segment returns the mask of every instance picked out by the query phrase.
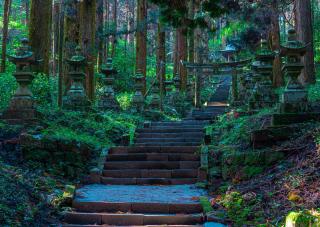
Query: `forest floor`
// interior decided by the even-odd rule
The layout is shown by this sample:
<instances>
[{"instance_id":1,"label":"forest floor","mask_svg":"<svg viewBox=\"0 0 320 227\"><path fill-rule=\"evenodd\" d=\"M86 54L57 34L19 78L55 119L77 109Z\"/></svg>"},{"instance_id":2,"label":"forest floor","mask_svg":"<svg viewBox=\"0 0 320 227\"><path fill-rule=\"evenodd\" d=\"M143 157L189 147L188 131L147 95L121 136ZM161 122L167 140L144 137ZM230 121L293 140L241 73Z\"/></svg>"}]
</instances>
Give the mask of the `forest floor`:
<instances>
[{"instance_id":1,"label":"forest floor","mask_svg":"<svg viewBox=\"0 0 320 227\"><path fill-rule=\"evenodd\" d=\"M213 206L217 210L225 210L227 214L226 219L229 219L236 226L284 226L285 220L287 216L290 212L301 212L311 223L316 220L320 221L320 155L319 138L320 124L316 122L308 124L297 124L302 129L300 134L293 137L286 141L279 143L275 142L273 146L265 149L271 155L275 152L282 152L285 156L272 165L268 166L262 173L257 174L246 180L238 180L237 176L229 181L223 181L222 187L212 193L214 198L211 202Z\"/></svg>"}]
</instances>

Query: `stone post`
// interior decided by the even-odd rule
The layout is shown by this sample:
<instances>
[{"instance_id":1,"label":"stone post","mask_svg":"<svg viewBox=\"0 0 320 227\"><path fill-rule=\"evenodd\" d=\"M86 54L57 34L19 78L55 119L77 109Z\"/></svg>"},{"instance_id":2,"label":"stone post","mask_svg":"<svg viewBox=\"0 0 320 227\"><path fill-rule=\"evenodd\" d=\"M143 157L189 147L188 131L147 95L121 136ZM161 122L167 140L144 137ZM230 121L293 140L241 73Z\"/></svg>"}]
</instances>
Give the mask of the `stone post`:
<instances>
[{"instance_id":1,"label":"stone post","mask_svg":"<svg viewBox=\"0 0 320 227\"><path fill-rule=\"evenodd\" d=\"M302 62L302 57L305 55L307 47L297 40L297 35L295 29L288 30L288 39L285 45L281 46L281 56L285 56L285 63L282 69L282 71L287 79L288 77L288 82L286 86L285 90L282 96L281 96L279 108L280 113L293 113L306 112L308 109L308 92L299 81L298 78L303 70L304 66Z\"/></svg>"},{"instance_id":2,"label":"stone post","mask_svg":"<svg viewBox=\"0 0 320 227\"><path fill-rule=\"evenodd\" d=\"M109 110L107 109L114 110L119 110L120 108L118 101L116 99L114 90L113 85L114 87L114 79L115 81L114 75L117 74L117 70L114 69L113 66L112 58L108 58L107 61L106 65L102 67L101 71L104 75L103 80L104 86L103 90L103 94L98 104L99 109L104 110Z\"/></svg>"},{"instance_id":3,"label":"stone post","mask_svg":"<svg viewBox=\"0 0 320 227\"><path fill-rule=\"evenodd\" d=\"M268 44L266 40L261 40L261 46L260 50L256 53L256 61L253 68L254 70L255 85L249 103L249 110L257 110L266 107L272 107L275 102L275 94L273 90L272 82L273 78L273 62L275 57L275 53L268 48Z\"/></svg>"},{"instance_id":4,"label":"stone post","mask_svg":"<svg viewBox=\"0 0 320 227\"><path fill-rule=\"evenodd\" d=\"M71 59L67 59L67 63L70 65L70 69L69 76L71 79L71 84L70 88L67 92L65 97L63 99L63 108L68 110L85 111L89 110L91 105L91 103L88 98L85 91L84 86L84 82L86 75L84 72L84 68L87 64L86 58L82 55L81 50L82 49L78 46L76 49L76 53L75 54Z\"/></svg>"},{"instance_id":5,"label":"stone post","mask_svg":"<svg viewBox=\"0 0 320 227\"><path fill-rule=\"evenodd\" d=\"M13 75L18 83L18 87L14 95L11 100L8 108L3 114L1 118L9 123L13 124L17 124L32 123L36 118L36 114L35 103L32 92L30 91L29 86L34 78L31 66L37 63L35 56L31 49L29 45L29 40L25 38L21 40L21 45L16 51L16 55L9 56L9 60L16 65L16 71Z\"/></svg>"},{"instance_id":6,"label":"stone post","mask_svg":"<svg viewBox=\"0 0 320 227\"><path fill-rule=\"evenodd\" d=\"M132 106L134 111L138 112L142 112L144 109L144 102L145 100L143 95L144 83L144 79L143 75L141 71L137 71L137 73L134 78L135 82L135 93L132 100Z\"/></svg>"},{"instance_id":7,"label":"stone post","mask_svg":"<svg viewBox=\"0 0 320 227\"><path fill-rule=\"evenodd\" d=\"M152 97L151 102L149 106L149 110L151 110L152 111L161 109L161 104L160 89L160 85L158 79L157 81L157 78L155 82L151 88L151 95Z\"/></svg>"}]
</instances>

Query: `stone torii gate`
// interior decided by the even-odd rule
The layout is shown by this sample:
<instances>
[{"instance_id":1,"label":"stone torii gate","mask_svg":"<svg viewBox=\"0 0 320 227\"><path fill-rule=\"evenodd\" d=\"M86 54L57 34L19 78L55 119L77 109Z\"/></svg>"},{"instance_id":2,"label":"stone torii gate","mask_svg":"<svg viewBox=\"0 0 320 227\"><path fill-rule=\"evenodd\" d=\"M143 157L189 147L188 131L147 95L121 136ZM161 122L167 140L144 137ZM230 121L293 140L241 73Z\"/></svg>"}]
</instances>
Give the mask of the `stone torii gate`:
<instances>
[{"instance_id":1,"label":"stone torii gate","mask_svg":"<svg viewBox=\"0 0 320 227\"><path fill-rule=\"evenodd\" d=\"M182 64L188 71L188 73L192 73L196 78L195 83L195 97L194 101L195 107L200 108L202 104L201 103L201 98L200 93L202 84L202 80L203 76L210 76L223 77L228 75L232 75L232 88L231 92L232 98L232 103L236 103L238 100L238 75L243 72L243 67L251 63L252 59L248 59L244 60L231 62L217 63L196 63L182 62Z\"/></svg>"}]
</instances>

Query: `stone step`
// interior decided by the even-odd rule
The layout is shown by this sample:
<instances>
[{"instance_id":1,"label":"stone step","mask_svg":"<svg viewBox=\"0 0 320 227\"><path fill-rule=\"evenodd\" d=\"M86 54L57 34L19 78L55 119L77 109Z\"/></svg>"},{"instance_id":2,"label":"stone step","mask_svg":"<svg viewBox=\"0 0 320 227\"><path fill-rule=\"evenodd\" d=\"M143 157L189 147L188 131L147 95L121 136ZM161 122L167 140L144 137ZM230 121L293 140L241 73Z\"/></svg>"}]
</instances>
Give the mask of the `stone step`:
<instances>
[{"instance_id":1,"label":"stone step","mask_svg":"<svg viewBox=\"0 0 320 227\"><path fill-rule=\"evenodd\" d=\"M164 127L160 128L145 128L136 130L137 133L195 133L204 132L204 127L198 128L189 128L167 127Z\"/></svg>"},{"instance_id":2,"label":"stone step","mask_svg":"<svg viewBox=\"0 0 320 227\"><path fill-rule=\"evenodd\" d=\"M104 170L103 172L103 176L105 177L120 178L131 178L129 177L136 178L196 178L198 175L198 171L195 169L188 169L168 170L159 170L139 169L141 170L134 169L130 169L128 170Z\"/></svg>"},{"instance_id":3,"label":"stone step","mask_svg":"<svg viewBox=\"0 0 320 227\"><path fill-rule=\"evenodd\" d=\"M168 154L156 153L132 153L130 154L111 154L106 157L107 162L108 161L199 161L199 156L194 154L186 154L172 153Z\"/></svg>"},{"instance_id":4,"label":"stone step","mask_svg":"<svg viewBox=\"0 0 320 227\"><path fill-rule=\"evenodd\" d=\"M109 185L109 184L114 185L176 185L193 184L197 183L197 178L175 178L177 179L169 178L117 178L101 177L101 183Z\"/></svg>"},{"instance_id":5,"label":"stone step","mask_svg":"<svg viewBox=\"0 0 320 227\"><path fill-rule=\"evenodd\" d=\"M148 127L145 128L156 128L160 129L165 128L163 129L170 128L176 128L180 129L178 128L191 129L200 129L204 127L205 125L206 124L187 125L182 124L180 125L152 125Z\"/></svg>"},{"instance_id":6,"label":"stone step","mask_svg":"<svg viewBox=\"0 0 320 227\"><path fill-rule=\"evenodd\" d=\"M176 153L191 154L195 154L200 149L199 146L177 146L173 147L169 146L170 147L163 146L159 145L161 146L149 146L147 147L143 146L123 147L119 147L111 148L109 152L109 154L129 154L136 153L134 154L141 153L160 153L167 154Z\"/></svg>"},{"instance_id":7,"label":"stone step","mask_svg":"<svg viewBox=\"0 0 320 227\"><path fill-rule=\"evenodd\" d=\"M204 132L200 131L201 132L186 132L174 133L176 132L170 133L162 133L154 132L156 133L151 132L145 133L137 133L137 137L140 138L198 138L202 139L204 136L205 135Z\"/></svg>"},{"instance_id":8,"label":"stone step","mask_svg":"<svg viewBox=\"0 0 320 227\"><path fill-rule=\"evenodd\" d=\"M201 162L197 161L182 161L178 162L174 161L115 161L113 162L106 162L104 165L105 170L110 170L131 169L168 169L166 170L173 169L195 169L199 167Z\"/></svg>"},{"instance_id":9,"label":"stone step","mask_svg":"<svg viewBox=\"0 0 320 227\"><path fill-rule=\"evenodd\" d=\"M203 138L202 137L184 138L143 138L137 137L135 143L164 143L181 142L179 143L188 142L196 142L201 143Z\"/></svg>"},{"instance_id":10,"label":"stone step","mask_svg":"<svg viewBox=\"0 0 320 227\"><path fill-rule=\"evenodd\" d=\"M189 127L198 126L203 126L209 123L210 122L203 121L187 120L188 121L174 122L153 122L151 123L151 127L162 126L173 126L181 127L191 126Z\"/></svg>"},{"instance_id":11,"label":"stone step","mask_svg":"<svg viewBox=\"0 0 320 227\"><path fill-rule=\"evenodd\" d=\"M62 227L110 227L110 225L89 225L73 224L63 224ZM203 225L160 225L163 227L203 227ZM126 226L129 227L158 227L154 225L142 225L144 226L138 225L132 225L134 226L130 225L132 226Z\"/></svg>"},{"instance_id":12,"label":"stone step","mask_svg":"<svg viewBox=\"0 0 320 227\"><path fill-rule=\"evenodd\" d=\"M136 146L167 146L165 147L169 146L173 146L172 147L176 146L180 147L181 146L200 146L201 144L201 142L165 142L167 143L163 142L162 143L152 142L146 142L144 143L135 143Z\"/></svg>"},{"instance_id":13,"label":"stone step","mask_svg":"<svg viewBox=\"0 0 320 227\"><path fill-rule=\"evenodd\" d=\"M72 224L95 224L102 225L102 224L118 226L147 225L188 225L201 224L204 222L204 218L202 214L183 215L183 214L176 215L164 214L138 214L126 213L122 214L108 213L89 213L71 212L67 212L65 216L65 222Z\"/></svg>"}]
</instances>

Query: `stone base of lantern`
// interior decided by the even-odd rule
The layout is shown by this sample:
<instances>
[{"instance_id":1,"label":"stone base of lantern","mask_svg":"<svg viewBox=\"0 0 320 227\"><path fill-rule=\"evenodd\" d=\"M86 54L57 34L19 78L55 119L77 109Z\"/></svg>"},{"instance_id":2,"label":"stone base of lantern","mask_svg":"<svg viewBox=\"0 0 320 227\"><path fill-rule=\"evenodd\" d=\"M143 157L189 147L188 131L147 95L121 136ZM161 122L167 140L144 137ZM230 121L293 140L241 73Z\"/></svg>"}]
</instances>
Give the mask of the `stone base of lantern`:
<instances>
[{"instance_id":1,"label":"stone base of lantern","mask_svg":"<svg viewBox=\"0 0 320 227\"><path fill-rule=\"evenodd\" d=\"M100 99L98 103L98 108L103 111L104 110L113 110L117 111L120 110L120 106L118 102L113 94L113 92L111 93L104 93Z\"/></svg>"},{"instance_id":2,"label":"stone base of lantern","mask_svg":"<svg viewBox=\"0 0 320 227\"><path fill-rule=\"evenodd\" d=\"M305 90L297 90L289 89L291 90L286 90L282 96L281 97L280 103L278 108L280 113L301 113L308 112L309 108L308 97L308 92Z\"/></svg>"},{"instance_id":3,"label":"stone base of lantern","mask_svg":"<svg viewBox=\"0 0 320 227\"><path fill-rule=\"evenodd\" d=\"M272 125L276 126L283 125L289 125L291 124L302 123L310 121L320 121L320 112L313 112L309 113L289 113L277 114L273 114L272 119Z\"/></svg>"},{"instance_id":4,"label":"stone base of lantern","mask_svg":"<svg viewBox=\"0 0 320 227\"><path fill-rule=\"evenodd\" d=\"M37 117L37 112L35 108L35 103L33 99L29 96L16 96L14 97L13 97L7 110L3 112L2 116L0 117L3 121L4 120L10 124L31 124L35 122Z\"/></svg>"},{"instance_id":5,"label":"stone base of lantern","mask_svg":"<svg viewBox=\"0 0 320 227\"><path fill-rule=\"evenodd\" d=\"M63 108L67 110L78 111L87 111L91 110L91 103L87 98L86 96L71 94L69 94L63 98Z\"/></svg>"}]
</instances>

